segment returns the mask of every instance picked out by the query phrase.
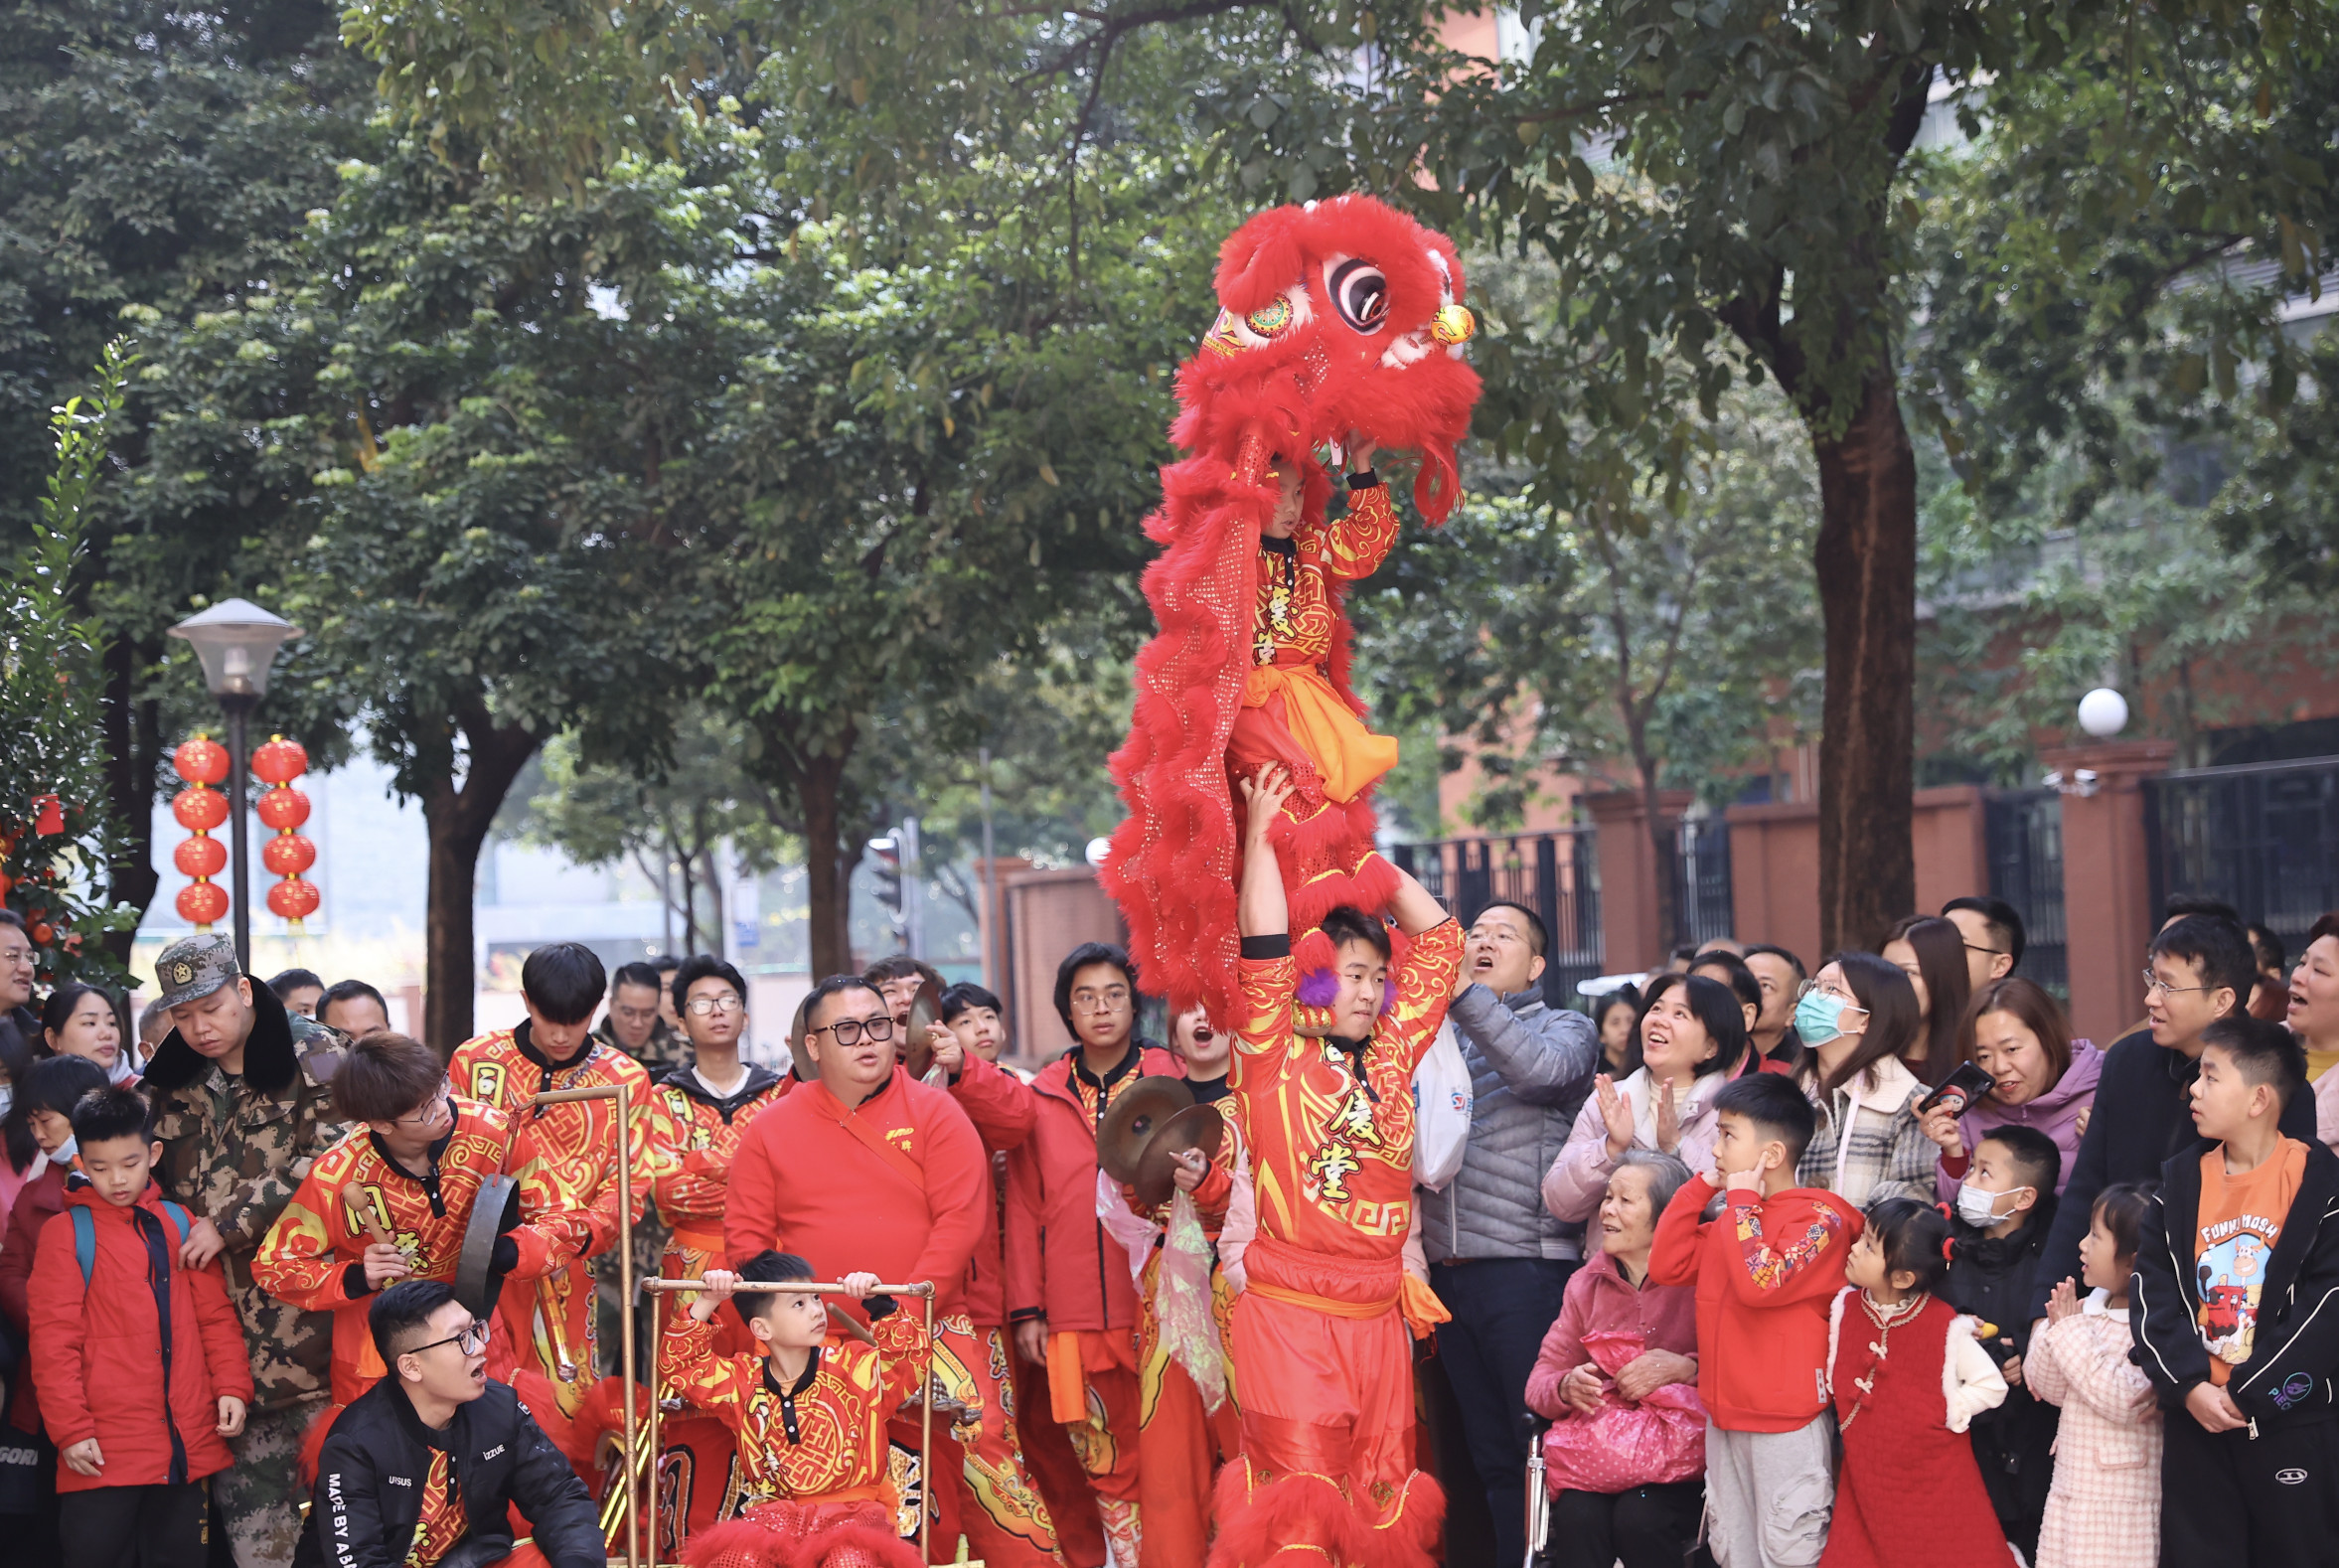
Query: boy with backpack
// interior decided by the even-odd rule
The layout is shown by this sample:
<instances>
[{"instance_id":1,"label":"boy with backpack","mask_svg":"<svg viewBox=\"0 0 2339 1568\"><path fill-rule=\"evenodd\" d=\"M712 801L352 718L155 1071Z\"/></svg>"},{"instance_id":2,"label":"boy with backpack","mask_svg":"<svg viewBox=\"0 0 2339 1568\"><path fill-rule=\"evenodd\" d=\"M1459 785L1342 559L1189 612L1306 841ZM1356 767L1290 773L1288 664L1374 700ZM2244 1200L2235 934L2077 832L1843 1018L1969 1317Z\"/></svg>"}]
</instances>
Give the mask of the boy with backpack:
<instances>
[{"instance_id":1,"label":"boy with backpack","mask_svg":"<svg viewBox=\"0 0 2339 1568\"><path fill-rule=\"evenodd\" d=\"M253 1387L242 1331L216 1262L188 1270L179 1260L194 1223L186 1208L163 1198L152 1175L162 1150L151 1134L148 1105L136 1091L117 1087L90 1092L75 1106L72 1121L82 1170L68 1182L65 1211L41 1232L29 1291L32 1371L46 1424L60 1451L60 1505L64 1568L199 1568L204 1562L205 1480L233 1464L227 1442L241 1431Z\"/></svg>"}]
</instances>

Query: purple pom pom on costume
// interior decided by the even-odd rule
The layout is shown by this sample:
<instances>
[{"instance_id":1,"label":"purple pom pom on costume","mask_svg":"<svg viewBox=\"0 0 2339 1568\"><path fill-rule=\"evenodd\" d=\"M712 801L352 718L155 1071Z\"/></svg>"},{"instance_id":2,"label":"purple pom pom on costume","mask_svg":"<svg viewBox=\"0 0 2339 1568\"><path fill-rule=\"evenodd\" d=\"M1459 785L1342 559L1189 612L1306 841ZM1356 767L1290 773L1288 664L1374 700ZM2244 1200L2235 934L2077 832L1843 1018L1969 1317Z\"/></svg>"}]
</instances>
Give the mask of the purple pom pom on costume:
<instances>
[{"instance_id":1,"label":"purple pom pom on costume","mask_svg":"<svg viewBox=\"0 0 2339 1568\"><path fill-rule=\"evenodd\" d=\"M1337 997L1339 986L1337 973L1329 968L1312 970L1302 977L1295 989L1294 998L1299 1005L1312 1008L1329 1007Z\"/></svg>"}]
</instances>

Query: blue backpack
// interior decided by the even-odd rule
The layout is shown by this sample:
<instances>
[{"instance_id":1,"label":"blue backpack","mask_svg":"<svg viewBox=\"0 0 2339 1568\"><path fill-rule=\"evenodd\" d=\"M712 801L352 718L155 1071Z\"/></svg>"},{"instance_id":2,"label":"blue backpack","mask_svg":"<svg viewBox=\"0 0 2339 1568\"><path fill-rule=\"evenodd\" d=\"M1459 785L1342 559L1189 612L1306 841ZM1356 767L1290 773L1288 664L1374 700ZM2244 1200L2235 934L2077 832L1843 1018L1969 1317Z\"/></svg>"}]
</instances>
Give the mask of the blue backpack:
<instances>
[{"instance_id":1,"label":"blue backpack","mask_svg":"<svg viewBox=\"0 0 2339 1568\"><path fill-rule=\"evenodd\" d=\"M86 1204L75 1204L69 1209L74 1230L75 1254L83 1278L85 1291L90 1282L93 1270L95 1243L93 1217ZM189 1238L192 1222L188 1211L176 1201L165 1199L162 1205L177 1232L182 1248Z\"/></svg>"}]
</instances>

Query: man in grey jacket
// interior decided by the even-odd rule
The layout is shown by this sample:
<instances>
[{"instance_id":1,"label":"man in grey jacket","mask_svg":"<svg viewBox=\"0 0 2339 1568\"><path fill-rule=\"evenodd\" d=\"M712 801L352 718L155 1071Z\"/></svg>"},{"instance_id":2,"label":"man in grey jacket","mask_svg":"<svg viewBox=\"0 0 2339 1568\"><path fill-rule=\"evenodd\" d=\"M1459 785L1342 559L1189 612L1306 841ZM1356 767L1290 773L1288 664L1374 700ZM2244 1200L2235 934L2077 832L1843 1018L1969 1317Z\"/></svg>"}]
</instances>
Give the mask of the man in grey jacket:
<instances>
[{"instance_id":1,"label":"man in grey jacket","mask_svg":"<svg viewBox=\"0 0 2339 1568\"><path fill-rule=\"evenodd\" d=\"M1523 1561L1524 1471L1529 1424L1522 1395L1545 1333L1558 1315L1566 1282L1582 1257L1584 1225L1554 1220L1540 1200L1540 1180L1563 1147L1600 1064L1598 1034L1587 1016L1548 1007L1537 984L1546 967L1547 932L1539 916L1522 905L1499 901L1479 912L1469 933L1461 979L1450 1014L1475 1088L1471 1128L1462 1167L1443 1190L1420 1189L1422 1235L1433 1287L1453 1319L1437 1329L1437 1349L1459 1406L1468 1461L1484 1487L1501 1564ZM1441 1474L1456 1475L1462 1455L1441 1454Z\"/></svg>"}]
</instances>

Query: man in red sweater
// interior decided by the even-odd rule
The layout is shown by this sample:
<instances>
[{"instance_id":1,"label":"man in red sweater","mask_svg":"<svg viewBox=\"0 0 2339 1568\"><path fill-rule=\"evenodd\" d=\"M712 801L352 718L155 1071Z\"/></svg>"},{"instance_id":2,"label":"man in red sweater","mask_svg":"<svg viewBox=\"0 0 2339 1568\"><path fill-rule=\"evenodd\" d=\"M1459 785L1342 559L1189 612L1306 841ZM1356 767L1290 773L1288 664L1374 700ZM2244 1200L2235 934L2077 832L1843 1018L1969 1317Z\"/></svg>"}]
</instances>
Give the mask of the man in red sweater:
<instances>
[{"instance_id":1,"label":"man in red sweater","mask_svg":"<svg viewBox=\"0 0 2339 1568\"><path fill-rule=\"evenodd\" d=\"M1815 1110L1791 1078L1759 1072L1734 1080L1714 1097L1718 1128L1714 1174L1695 1176L1679 1189L1658 1223L1647 1274L1655 1285L1695 1285L1700 1395L1707 1409L1707 1537L1721 1568L1806 1568L1820 1559L1834 1500L1831 1449L1834 1427L1826 1381L1829 1305L1844 1285L1844 1261L1863 1224L1859 1210L1829 1191L1794 1187L1795 1166L1815 1130ZM1722 1216L1708 1223L1701 1216L1718 1191L1727 1196Z\"/></svg>"},{"instance_id":2,"label":"man in red sweater","mask_svg":"<svg viewBox=\"0 0 2339 1568\"><path fill-rule=\"evenodd\" d=\"M994 1232L990 1159L974 1126L949 1092L917 1082L896 1064L894 1020L880 992L858 977L837 976L821 982L805 1001L805 1050L819 1077L787 1095L747 1127L732 1166L723 1223L725 1247L734 1267L768 1249L805 1257L822 1280L867 1271L887 1283L931 1282L937 1287L934 1385L964 1410L947 1429L963 1457L937 1459L935 1548L951 1561L962 1529L975 1555L999 1568L1060 1563L1046 1510L1029 1484L1013 1437L1013 1402L1004 1392L1005 1360L994 1339L978 1335L969 1310L968 1269L987 1232ZM915 1448L918 1424L896 1424L895 1444ZM915 1535L914 1512L902 1533Z\"/></svg>"}]
</instances>

